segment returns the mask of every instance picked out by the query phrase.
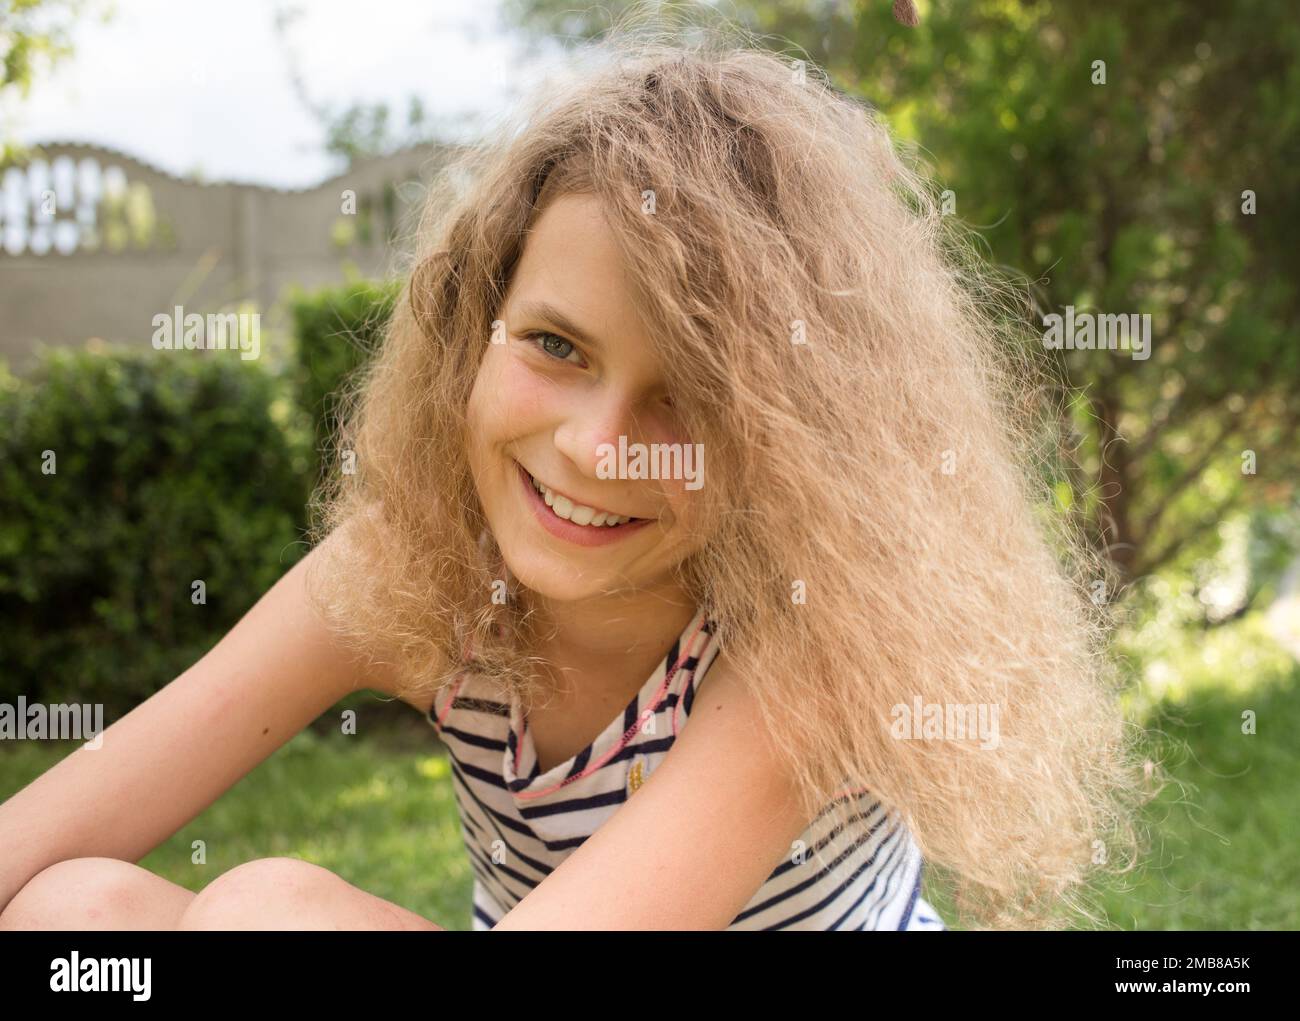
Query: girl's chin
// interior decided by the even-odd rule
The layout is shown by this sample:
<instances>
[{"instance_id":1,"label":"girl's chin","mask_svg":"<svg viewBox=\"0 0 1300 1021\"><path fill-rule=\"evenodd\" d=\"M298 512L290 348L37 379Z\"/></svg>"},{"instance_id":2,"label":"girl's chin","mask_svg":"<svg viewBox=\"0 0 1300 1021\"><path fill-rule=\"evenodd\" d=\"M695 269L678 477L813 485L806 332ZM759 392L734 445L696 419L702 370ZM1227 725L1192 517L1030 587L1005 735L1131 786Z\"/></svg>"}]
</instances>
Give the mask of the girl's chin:
<instances>
[{"instance_id":1,"label":"girl's chin","mask_svg":"<svg viewBox=\"0 0 1300 1021\"><path fill-rule=\"evenodd\" d=\"M611 595L615 586L590 581L578 582L571 576L566 577L547 571L517 573L512 568L512 573L522 588L534 595L555 603L576 603Z\"/></svg>"},{"instance_id":2,"label":"girl's chin","mask_svg":"<svg viewBox=\"0 0 1300 1021\"><path fill-rule=\"evenodd\" d=\"M620 571L604 571L589 567L579 570L574 564L545 551L503 549L503 559L513 578L524 588L544 598L558 602L578 602L590 599L606 597L619 591L642 588L648 584L653 585L653 579L632 578Z\"/></svg>"}]
</instances>

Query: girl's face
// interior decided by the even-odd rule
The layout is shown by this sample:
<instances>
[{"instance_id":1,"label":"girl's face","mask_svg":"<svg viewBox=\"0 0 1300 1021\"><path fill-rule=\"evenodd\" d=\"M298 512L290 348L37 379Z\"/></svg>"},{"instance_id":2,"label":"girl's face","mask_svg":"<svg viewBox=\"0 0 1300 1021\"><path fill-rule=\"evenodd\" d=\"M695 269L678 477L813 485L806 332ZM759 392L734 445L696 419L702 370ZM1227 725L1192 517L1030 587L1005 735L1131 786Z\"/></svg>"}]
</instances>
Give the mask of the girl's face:
<instances>
[{"instance_id":1,"label":"girl's face","mask_svg":"<svg viewBox=\"0 0 1300 1021\"><path fill-rule=\"evenodd\" d=\"M679 431L654 344L637 318L617 245L594 196L569 194L551 201L530 232L498 318L504 323L487 346L468 405L469 458L481 503L509 570L524 586L552 600L575 601L621 590L655 588L668 582L672 568L698 547L689 540L688 505L704 477L654 478L634 467L637 444L651 455L674 443L686 455L689 441ZM620 438L628 453L619 459Z\"/></svg>"}]
</instances>

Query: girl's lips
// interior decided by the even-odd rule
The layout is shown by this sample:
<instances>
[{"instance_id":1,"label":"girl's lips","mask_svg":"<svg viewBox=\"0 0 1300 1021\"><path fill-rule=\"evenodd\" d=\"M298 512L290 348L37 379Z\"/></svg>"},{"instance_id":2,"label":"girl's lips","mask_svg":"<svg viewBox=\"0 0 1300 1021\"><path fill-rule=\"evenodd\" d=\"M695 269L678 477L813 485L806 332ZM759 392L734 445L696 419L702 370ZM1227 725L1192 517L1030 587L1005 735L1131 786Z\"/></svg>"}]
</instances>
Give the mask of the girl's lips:
<instances>
[{"instance_id":1,"label":"girl's lips","mask_svg":"<svg viewBox=\"0 0 1300 1021\"><path fill-rule=\"evenodd\" d=\"M541 525L554 536L581 546L602 546L617 542L651 524L654 519L643 519L616 526L581 526L559 517L546 504L542 496L534 486L528 472L516 461L520 479L528 502Z\"/></svg>"}]
</instances>

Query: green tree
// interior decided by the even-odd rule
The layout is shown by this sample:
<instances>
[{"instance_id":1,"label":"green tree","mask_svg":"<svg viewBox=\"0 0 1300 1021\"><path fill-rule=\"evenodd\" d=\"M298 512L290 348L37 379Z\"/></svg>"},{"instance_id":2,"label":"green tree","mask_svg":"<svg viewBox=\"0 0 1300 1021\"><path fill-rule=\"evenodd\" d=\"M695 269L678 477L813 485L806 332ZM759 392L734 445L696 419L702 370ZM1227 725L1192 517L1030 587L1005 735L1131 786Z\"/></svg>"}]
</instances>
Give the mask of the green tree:
<instances>
[{"instance_id":1,"label":"green tree","mask_svg":"<svg viewBox=\"0 0 1300 1021\"><path fill-rule=\"evenodd\" d=\"M37 76L50 70L54 65L72 54L71 28L85 5L85 0L0 0L0 112L9 104L27 97ZM9 136L6 127L0 121L0 165L5 165L19 156L21 149ZM108 18L110 11L106 10L103 17Z\"/></svg>"}]
</instances>

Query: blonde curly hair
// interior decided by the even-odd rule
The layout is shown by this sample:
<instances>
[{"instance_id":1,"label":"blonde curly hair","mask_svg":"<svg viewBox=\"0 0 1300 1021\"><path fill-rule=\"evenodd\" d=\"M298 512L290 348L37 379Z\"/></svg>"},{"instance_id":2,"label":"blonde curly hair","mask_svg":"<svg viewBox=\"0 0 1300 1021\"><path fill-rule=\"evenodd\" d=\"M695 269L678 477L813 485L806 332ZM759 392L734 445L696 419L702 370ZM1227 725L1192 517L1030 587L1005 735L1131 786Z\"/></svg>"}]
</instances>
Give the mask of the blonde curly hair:
<instances>
[{"instance_id":1,"label":"blonde curly hair","mask_svg":"<svg viewBox=\"0 0 1300 1021\"><path fill-rule=\"evenodd\" d=\"M465 406L530 224L555 196L578 192L599 197L638 290L637 301L688 435L709 449L711 476L699 496L701 550L680 565L680 580L713 614L726 655L751 689L799 781L811 816L844 784L867 787L901 815L970 926L1072 925L1088 918L1090 874L1129 868L1138 855L1134 806L1143 786L1133 730L1124 722L1104 648L1108 624L1083 589L1102 569L1049 506L1040 461L1054 419L1038 365L1006 311L1005 295L873 112L837 91L819 70L712 31L686 41L639 30L611 33L563 90L543 90L504 131L466 150L442 171L427 201L411 272L378 353L352 391L337 445L356 452L355 474L332 473L321 487L319 536L339 534L311 582L320 607L342 634L397 671L406 692L429 693L452 680L466 653L526 699L536 694L527 615L490 597L502 568L469 472ZM926 705L997 706L1000 737L994 749L959 740L899 740L890 713L919 699Z\"/></svg>"}]
</instances>

